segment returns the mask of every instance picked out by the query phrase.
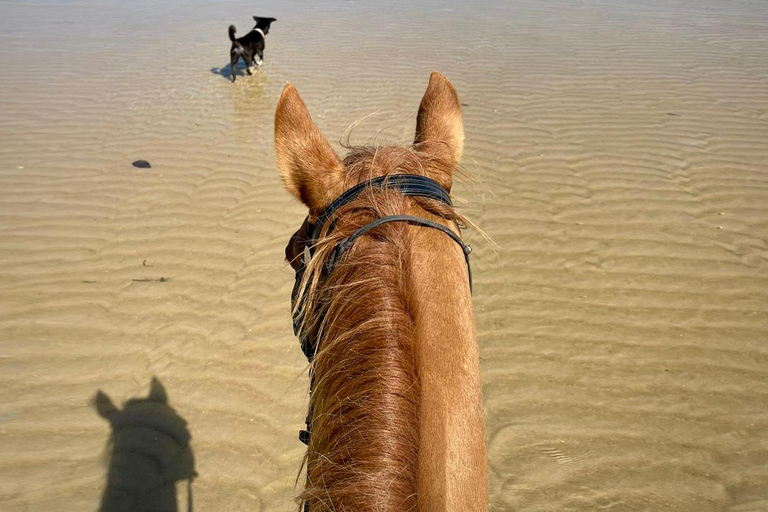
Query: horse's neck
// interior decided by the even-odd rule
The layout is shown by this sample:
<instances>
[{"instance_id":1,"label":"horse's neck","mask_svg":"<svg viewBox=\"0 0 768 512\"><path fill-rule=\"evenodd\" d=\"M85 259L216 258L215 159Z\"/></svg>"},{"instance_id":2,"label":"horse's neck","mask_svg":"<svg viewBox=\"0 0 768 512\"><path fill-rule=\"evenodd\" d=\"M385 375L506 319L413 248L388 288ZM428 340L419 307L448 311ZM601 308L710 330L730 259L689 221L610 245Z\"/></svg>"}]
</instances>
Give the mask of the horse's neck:
<instances>
[{"instance_id":1,"label":"horse's neck","mask_svg":"<svg viewBox=\"0 0 768 512\"><path fill-rule=\"evenodd\" d=\"M482 401L478 351L475 334L466 264L459 246L442 232L411 227L412 249L411 258L413 301L417 338L414 350L421 387L418 490L420 511L471 511L487 509L487 484L484 415Z\"/></svg>"}]
</instances>

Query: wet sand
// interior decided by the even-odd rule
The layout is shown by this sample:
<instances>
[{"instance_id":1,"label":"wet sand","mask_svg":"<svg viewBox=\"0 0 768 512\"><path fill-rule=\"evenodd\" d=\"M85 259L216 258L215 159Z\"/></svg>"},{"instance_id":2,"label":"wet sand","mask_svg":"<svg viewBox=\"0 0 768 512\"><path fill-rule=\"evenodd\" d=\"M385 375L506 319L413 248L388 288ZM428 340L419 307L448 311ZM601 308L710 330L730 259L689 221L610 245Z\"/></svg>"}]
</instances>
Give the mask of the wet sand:
<instances>
[{"instance_id":1,"label":"wet sand","mask_svg":"<svg viewBox=\"0 0 768 512\"><path fill-rule=\"evenodd\" d=\"M198 476L193 485L195 511L290 511L304 446L297 440L307 402L306 364L290 329L289 298L293 277L282 250L305 213L279 182L272 142L272 115L285 81L294 82L326 137L337 142L357 119L351 142L407 143L412 137L416 111L431 69L445 73L460 94L467 138L464 163L471 175L453 189L464 211L493 238L495 246L472 232L475 302L488 426L491 511L768 511L768 34L765 2L678 1L512 2L460 3L288 2L264 13L245 2L81 2L0 1L0 502L2 511L96 510L104 490L110 429L90 402L100 389L118 403L147 393L153 375L162 382L175 413L187 422ZM275 17L262 70L231 85L226 77L230 22L244 35L253 14ZM186 510L186 488L179 484L180 510ZM133 168L136 159L148 159L152 169Z\"/></svg>"}]
</instances>

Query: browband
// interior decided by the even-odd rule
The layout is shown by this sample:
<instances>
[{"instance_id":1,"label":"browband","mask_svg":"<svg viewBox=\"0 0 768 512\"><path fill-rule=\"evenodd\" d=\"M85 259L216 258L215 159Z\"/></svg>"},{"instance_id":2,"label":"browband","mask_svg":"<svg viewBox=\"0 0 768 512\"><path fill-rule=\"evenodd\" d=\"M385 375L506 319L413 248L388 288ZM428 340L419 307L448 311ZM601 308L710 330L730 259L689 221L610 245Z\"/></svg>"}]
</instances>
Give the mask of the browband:
<instances>
[{"instance_id":1,"label":"browband","mask_svg":"<svg viewBox=\"0 0 768 512\"><path fill-rule=\"evenodd\" d=\"M449 206L453 206L450 196L444 188L432 179L422 176L402 174L403 175L386 175L363 182L347 190L334 200L318 217L316 221L308 230L311 240L317 239L323 226L337 210L352 201L368 188L380 188L395 189L407 196L419 196L434 199L442 202Z\"/></svg>"},{"instance_id":2,"label":"browband","mask_svg":"<svg viewBox=\"0 0 768 512\"><path fill-rule=\"evenodd\" d=\"M352 245L357 238L369 231L385 223L400 221L410 224L433 228L442 231L454 240L461 248L464 254L467 265L470 290L472 292L472 276L469 258L472 248L467 244L454 232L448 228L438 223L423 218L407 215L392 215L379 218L358 229L351 235L342 241L331 254L327 265L330 272L335 264Z\"/></svg>"}]
</instances>

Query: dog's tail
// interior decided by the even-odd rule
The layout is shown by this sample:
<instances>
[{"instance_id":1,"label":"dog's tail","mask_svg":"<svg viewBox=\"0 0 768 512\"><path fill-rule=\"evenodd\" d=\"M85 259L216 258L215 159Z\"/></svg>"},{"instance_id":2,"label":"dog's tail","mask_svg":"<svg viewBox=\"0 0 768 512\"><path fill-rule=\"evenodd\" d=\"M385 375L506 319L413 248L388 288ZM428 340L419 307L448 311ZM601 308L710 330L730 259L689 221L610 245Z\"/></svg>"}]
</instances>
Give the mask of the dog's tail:
<instances>
[{"instance_id":1,"label":"dog's tail","mask_svg":"<svg viewBox=\"0 0 768 512\"><path fill-rule=\"evenodd\" d=\"M229 38L232 42L237 44L236 41L235 35L236 31L236 29L234 25L230 25L229 28Z\"/></svg>"}]
</instances>

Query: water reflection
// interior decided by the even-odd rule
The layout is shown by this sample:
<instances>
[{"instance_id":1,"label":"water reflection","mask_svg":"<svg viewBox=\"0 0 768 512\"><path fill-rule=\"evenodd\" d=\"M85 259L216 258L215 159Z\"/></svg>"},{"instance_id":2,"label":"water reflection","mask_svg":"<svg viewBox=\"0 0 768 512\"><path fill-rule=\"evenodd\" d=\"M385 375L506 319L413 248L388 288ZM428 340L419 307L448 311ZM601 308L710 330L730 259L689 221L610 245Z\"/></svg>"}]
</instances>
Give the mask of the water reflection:
<instances>
[{"instance_id":1,"label":"water reflection","mask_svg":"<svg viewBox=\"0 0 768 512\"><path fill-rule=\"evenodd\" d=\"M94 399L95 406L100 416L109 421L112 431L110 442L110 463L105 488L99 512L178 512L176 482L187 480L188 510L192 510L191 482L197 475L194 466L194 457L190 444L191 436L186 422L169 404L166 390L157 378L152 378L149 395L145 398L135 398L128 400L120 410L104 392L98 391Z\"/></svg>"}]
</instances>

